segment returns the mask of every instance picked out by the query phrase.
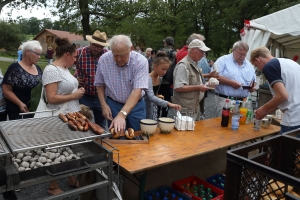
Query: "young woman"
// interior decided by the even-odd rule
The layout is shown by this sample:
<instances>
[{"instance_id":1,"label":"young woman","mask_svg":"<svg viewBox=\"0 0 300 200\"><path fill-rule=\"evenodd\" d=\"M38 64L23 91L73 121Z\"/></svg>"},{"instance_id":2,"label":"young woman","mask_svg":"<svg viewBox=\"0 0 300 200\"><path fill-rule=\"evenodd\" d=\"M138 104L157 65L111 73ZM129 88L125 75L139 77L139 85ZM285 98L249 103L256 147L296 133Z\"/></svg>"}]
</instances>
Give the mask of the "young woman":
<instances>
[{"instance_id":1,"label":"young woman","mask_svg":"<svg viewBox=\"0 0 300 200\"><path fill-rule=\"evenodd\" d=\"M166 54L165 52L158 52L155 57L153 61L153 70L149 75L148 86L148 90L145 91L146 93L145 99L146 103L146 118L148 119L152 119L157 120L157 105L159 106L166 107L168 106L176 110L181 110L181 106L180 105L171 103L167 101L163 100L163 96L158 94L157 93L161 84L162 78L166 73L169 67L170 63L169 59Z\"/></svg>"},{"instance_id":2,"label":"young woman","mask_svg":"<svg viewBox=\"0 0 300 200\"><path fill-rule=\"evenodd\" d=\"M80 111L80 108L78 99L84 95L85 89L81 87L78 90L78 82L76 78L69 72L69 69L73 64L76 60L76 46L71 43L67 38L56 38L55 42L57 46L56 49L56 60L45 68L42 79L43 85L46 91L46 97L48 102L47 106L49 109L53 109L60 110L60 114L61 113L65 114L69 112L75 112ZM52 195L57 194L64 192L58 187L57 181L51 181L48 189L48 193ZM76 181L76 177L72 176L69 179L69 184L75 187Z\"/></svg>"}]
</instances>

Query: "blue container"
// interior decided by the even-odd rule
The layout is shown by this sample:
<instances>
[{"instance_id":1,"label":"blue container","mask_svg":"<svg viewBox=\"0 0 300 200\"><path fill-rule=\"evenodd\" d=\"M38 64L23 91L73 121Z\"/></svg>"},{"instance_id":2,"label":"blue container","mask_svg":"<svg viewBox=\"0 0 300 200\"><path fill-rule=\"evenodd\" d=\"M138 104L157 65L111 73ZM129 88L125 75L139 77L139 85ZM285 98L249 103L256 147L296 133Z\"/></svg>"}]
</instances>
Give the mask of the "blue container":
<instances>
[{"instance_id":1,"label":"blue container","mask_svg":"<svg viewBox=\"0 0 300 200\"><path fill-rule=\"evenodd\" d=\"M220 174L216 174L206 179L207 182L223 190L224 190L225 180L225 176Z\"/></svg>"},{"instance_id":2,"label":"blue container","mask_svg":"<svg viewBox=\"0 0 300 200\"><path fill-rule=\"evenodd\" d=\"M160 186L160 187L150 190L144 193L144 200L153 200L157 197L155 196L159 195L160 200L161 198L162 200L165 194L165 192L166 190L169 195L176 194L174 195L178 198L176 199L182 198L182 200L192 200L189 197L167 186ZM159 194L157 194L158 192ZM151 195L151 199L150 197Z\"/></svg>"}]
</instances>

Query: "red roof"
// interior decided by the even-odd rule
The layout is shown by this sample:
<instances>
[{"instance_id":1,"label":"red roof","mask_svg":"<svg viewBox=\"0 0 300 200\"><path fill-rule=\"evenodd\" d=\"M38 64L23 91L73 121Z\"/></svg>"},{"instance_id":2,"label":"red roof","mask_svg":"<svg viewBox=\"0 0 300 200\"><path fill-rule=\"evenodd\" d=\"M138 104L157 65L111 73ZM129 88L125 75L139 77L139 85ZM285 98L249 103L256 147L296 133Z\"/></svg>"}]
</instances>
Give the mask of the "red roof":
<instances>
[{"instance_id":1,"label":"red roof","mask_svg":"<svg viewBox=\"0 0 300 200\"><path fill-rule=\"evenodd\" d=\"M45 32L46 31L47 31L61 38L65 37L69 39L71 41L84 41L83 36L81 35L76 35L76 34L65 31L55 30L49 29L45 29L42 31L33 38L34 39L38 38L38 36Z\"/></svg>"}]
</instances>

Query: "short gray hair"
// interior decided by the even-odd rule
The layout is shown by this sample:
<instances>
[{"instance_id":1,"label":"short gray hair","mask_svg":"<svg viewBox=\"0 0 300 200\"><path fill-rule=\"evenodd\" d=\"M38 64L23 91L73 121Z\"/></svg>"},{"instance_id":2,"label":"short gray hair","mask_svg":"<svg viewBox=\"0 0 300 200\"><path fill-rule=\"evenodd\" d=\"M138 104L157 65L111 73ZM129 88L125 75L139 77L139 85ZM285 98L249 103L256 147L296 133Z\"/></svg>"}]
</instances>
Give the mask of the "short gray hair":
<instances>
[{"instance_id":1,"label":"short gray hair","mask_svg":"<svg viewBox=\"0 0 300 200\"><path fill-rule=\"evenodd\" d=\"M147 52L148 50L152 51L152 48L148 48L144 51Z\"/></svg>"},{"instance_id":2,"label":"short gray hair","mask_svg":"<svg viewBox=\"0 0 300 200\"><path fill-rule=\"evenodd\" d=\"M240 49L248 51L249 50L249 46L246 42L242 41L238 41L234 43L233 46L232 50Z\"/></svg>"},{"instance_id":3,"label":"short gray hair","mask_svg":"<svg viewBox=\"0 0 300 200\"><path fill-rule=\"evenodd\" d=\"M133 46L131 41L130 37L129 37L125 35L116 35L112 37L109 42L110 49L112 49L112 46L119 46L121 44L126 45L129 49Z\"/></svg>"},{"instance_id":4,"label":"short gray hair","mask_svg":"<svg viewBox=\"0 0 300 200\"><path fill-rule=\"evenodd\" d=\"M28 41L27 41L23 43L22 44L22 49L23 51L30 50L34 51L35 50L42 51L42 47L39 41L35 40L30 40Z\"/></svg>"},{"instance_id":5,"label":"short gray hair","mask_svg":"<svg viewBox=\"0 0 300 200\"><path fill-rule=\"evenodd\" d=\"M205 39L205 37L203 35L195 33L194 33L190 35L186 42L186 45L189 45L191 41L195 40L193 39L198 39L202 41L206 40Z\"/></svg>"}]
</instances>

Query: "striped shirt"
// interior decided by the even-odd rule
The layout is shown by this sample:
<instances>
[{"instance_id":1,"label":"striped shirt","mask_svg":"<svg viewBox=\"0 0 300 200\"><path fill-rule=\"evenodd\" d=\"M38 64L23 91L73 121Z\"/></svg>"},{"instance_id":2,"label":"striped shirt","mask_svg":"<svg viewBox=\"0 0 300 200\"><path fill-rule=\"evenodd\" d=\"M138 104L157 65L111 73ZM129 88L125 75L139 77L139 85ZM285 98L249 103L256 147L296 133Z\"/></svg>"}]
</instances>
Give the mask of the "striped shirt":
<instances>
[{"instance_id":1,"label":"striped shirt","mask_svg":"<svg viewBox=\"0 0 300 200\"><path fill-rule=\"evenodd\" d=\"M85 94L92 96L96 96L97 98L97 94L96 87L92 84L94 84L94 80L96 72L98 61L100 56L104 54L104 53L108 51L104 48L99 57L95 57L90 54L90 47L88 46L89 47L84 47L78 50L77 52L77 56L78 60L77 59L76 69L77 69L75 73L76 77L80 77L83 78L84 85L83 86L85 89Z\"/></svg>"},{"instance_id":2,"label":"striped shirt","mask_svg":"<svg viewBox=\"0 0 300 200\"><path fill-rule=\"evenodd\" d=\"M236 61L235 62L232 52L231 54L222 56L223 57L218 58L216 62L215 63L218 67L219 75L238 82L242 85L245 86L249 86L253 80L256 80L256 77L254 68L251 63L247 60L245 59L243 62L242 66L239 66ZM221 84L217 86L216 85L215 92L221 94L228 96L239 97L248 97L249 95L249 91L245 90L241 87L237 89L235 89L232 87L228 85Z\"/></svg>"},{"instance_id":3,"label":"striped shirt","mask_svg":"<svg viewBox=\"0 0 300 200\"><path fill-rule=\"evenodd\" d=\"M141 88L142 89L148 89L148 62L146 58L141 54L134 51L130 51L130 56L127 64L123 67L119 67L114 60L112 52L105 53L105 54L100 57L97 67L97 70L94 83L95 86L105 86L105 90L106 96L108 96L114 100L121 103L125 103L130 95L133 89Z\"/></svg>"}]
</instances>

